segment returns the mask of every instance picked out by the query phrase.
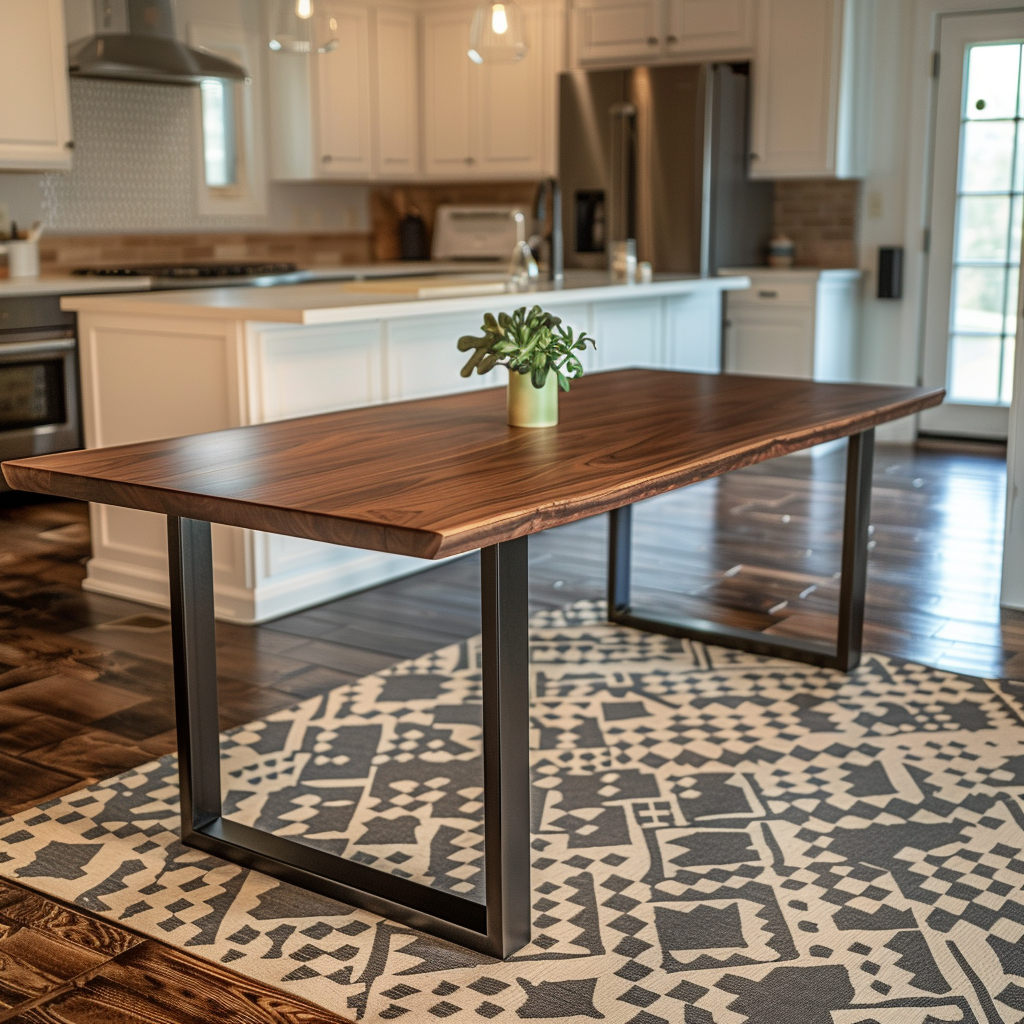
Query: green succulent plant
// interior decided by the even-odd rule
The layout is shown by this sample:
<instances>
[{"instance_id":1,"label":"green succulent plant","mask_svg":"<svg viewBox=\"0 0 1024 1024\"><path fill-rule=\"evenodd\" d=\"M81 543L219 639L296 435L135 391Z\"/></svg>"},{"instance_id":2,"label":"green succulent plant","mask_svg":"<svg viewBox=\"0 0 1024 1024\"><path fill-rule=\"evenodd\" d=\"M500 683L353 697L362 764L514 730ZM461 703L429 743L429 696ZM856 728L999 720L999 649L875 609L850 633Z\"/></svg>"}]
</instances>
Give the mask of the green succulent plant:
<instances>
[{"instance_id":1,"label":"green succulent plant","mask_svg":"<svg viewBox=\"0 0 1024 1024\"><path fill-rule=\"evenodd\" d=\"M483 337L468 335L458 339L458 350L472 353L461 371L463 377L470 377L474 370L483 375L497 365L505 365L511 373L530 374L533 387L543 388L550 372L555 373L561 390L569 391L569 381L583 376L583 367L575 353L585 350L588 342L596 348L596 342L584 332L574 333L571 327L563 326L560 318L535 306L527 312L525 305L510 314L485 314L482 327Z\"/></svg>"}]
</instances>

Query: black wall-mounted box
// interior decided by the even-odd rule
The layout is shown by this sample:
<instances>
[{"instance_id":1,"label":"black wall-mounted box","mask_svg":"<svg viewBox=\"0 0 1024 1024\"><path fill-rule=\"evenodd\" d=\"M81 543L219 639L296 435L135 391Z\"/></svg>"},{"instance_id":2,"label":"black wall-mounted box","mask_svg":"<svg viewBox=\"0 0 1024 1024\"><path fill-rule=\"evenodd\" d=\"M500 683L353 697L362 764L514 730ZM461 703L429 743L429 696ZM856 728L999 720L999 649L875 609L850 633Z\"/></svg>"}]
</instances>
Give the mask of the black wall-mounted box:
<instances>
[{"instance_id":1,"label":"black wall-mounted box","mask_svg":"<svg viewBox=\"0 0 1024 1024\"><path fill-rule=\"evenodd\" d=\"M902 299L903 283L903 261L904 251L902 246L894 247L880 247L878 253L878 266L877 299Z\"/></svg>"}]
</instances>

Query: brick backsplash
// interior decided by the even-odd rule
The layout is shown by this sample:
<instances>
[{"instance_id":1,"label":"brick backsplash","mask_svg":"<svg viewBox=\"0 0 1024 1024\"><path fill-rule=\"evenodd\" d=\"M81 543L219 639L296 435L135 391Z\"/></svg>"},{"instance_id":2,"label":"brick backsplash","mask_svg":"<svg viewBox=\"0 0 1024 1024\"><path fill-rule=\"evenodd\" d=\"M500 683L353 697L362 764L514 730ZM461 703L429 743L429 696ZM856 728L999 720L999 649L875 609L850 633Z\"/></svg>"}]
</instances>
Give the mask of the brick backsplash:
<instances>
[{"instance_id":1,"label":"brick backsplash","mask_svg":"<svg viewBox=\"0 0 1024 1024\"><path fill-rule=\"evenodd\" d=\"M776 182L773 221L774 234L786 234L795 244L795 265L828 268L856 267L858 263L857 238L859 198L861 183L855 180L808 179Z\"/></svg>"}]
</instances>

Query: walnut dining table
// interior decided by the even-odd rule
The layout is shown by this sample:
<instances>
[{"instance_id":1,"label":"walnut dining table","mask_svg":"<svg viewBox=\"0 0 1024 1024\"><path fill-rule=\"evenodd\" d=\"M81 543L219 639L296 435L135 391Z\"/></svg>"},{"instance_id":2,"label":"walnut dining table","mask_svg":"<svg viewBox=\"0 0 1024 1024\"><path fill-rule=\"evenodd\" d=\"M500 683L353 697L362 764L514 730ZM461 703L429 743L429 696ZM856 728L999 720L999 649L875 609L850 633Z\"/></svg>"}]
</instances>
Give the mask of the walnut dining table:
<instances>
[{"instance_id":1,"label":"walnut dining table","mask_svg":"<svg viewBox=\"0 0 1024 1024\"><path fill-rule=\"evenodd\" d=\"M587 375L561 397L559 426L540 429L507 427L504 388L330 413L177 438L4 462L3 473L12 488L167 514L183 843L503 959L530 941L529 676L527 550L528 535L586 517L609 512L608 617L614 623L849 671L859 662L864 608L874 427L941 403L942 390L634 369ZM485 903L475 901L238 823L222 816L210 523L224 524L429 559L481 549L482 750L484 783ZM784 639L700 620L668 620L630 606L631 505L638 501L768 459L843 437L849 438L837 637L835 646L799 639Z\"/></svg>"}]
</instances>

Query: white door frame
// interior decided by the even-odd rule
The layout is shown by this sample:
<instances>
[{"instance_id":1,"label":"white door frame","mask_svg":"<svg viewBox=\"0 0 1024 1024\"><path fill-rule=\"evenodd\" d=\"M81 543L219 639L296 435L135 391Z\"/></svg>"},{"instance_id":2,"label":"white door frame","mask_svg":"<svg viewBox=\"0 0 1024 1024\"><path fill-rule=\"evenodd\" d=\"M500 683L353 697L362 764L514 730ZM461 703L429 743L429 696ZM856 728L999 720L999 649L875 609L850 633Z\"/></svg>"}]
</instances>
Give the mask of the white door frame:
<instances>
[{"instance_id":1,"label":"white door frame","mask_svg":"<svg viewBox=\"0 0 1024 1024\"><path fill-rule=\"evenodd\" d=\"M1019 3L1017 10L944 13L936 18L936 42L940 59L939 78L933 93L930 181L926 184L930 241L924 293L921 356L921 382L927 386L945 388L947 379L952 270L955 244L955 211L961 133L960 129L964 67L963 56L966 46L1006 37L1024 38L1024 4ZM919 428L940 433L1001 439L1007 435L1008 409L994 406L947 402L942 407L920 414ZM950 113L954 108L957 113L955 122ZM945 115L941 122L937 119L940 111Z\"/></svg>"},{"instance_id":2,"label":"white door frame","mask_svg":"<svg viewBox=\"0 0 1024 1024\"><path fill-rule=\"evenodd\" d=\"M1013 392L1009 420L1007 466L1007 496L1004 538L1003 568L1000 603L1004 607L1024 610L1024 286L1018 289L1017 324ZM1024 241L1022 241L1022 276L1024 276Z\"/></svg>"}]
</instances>

